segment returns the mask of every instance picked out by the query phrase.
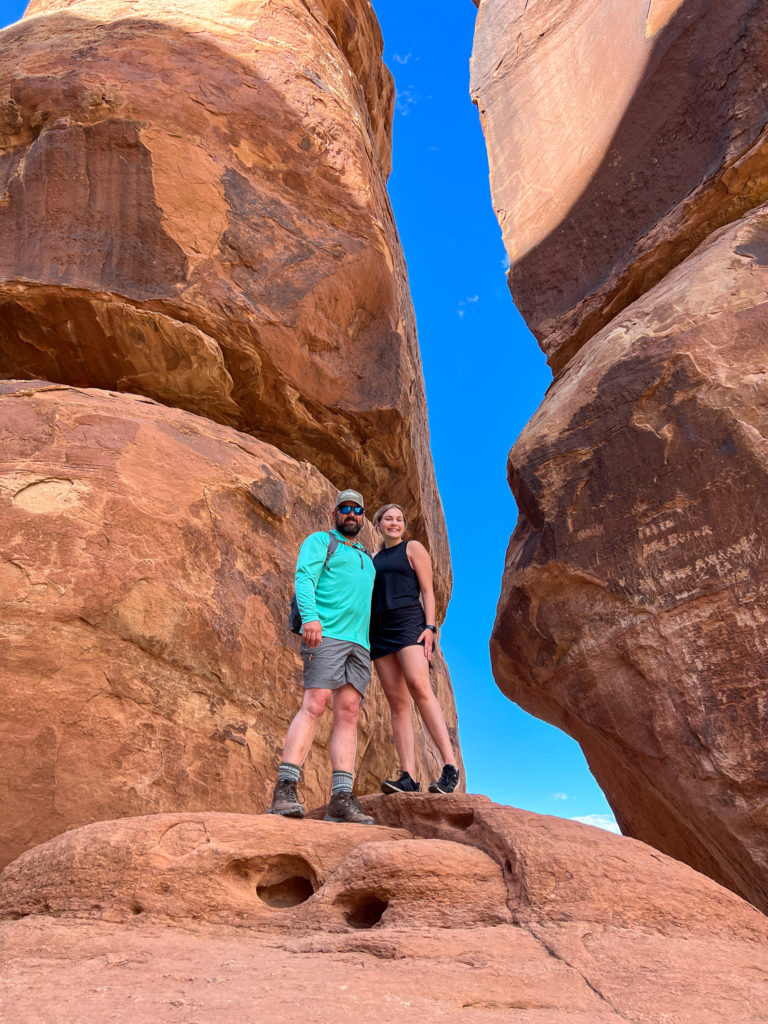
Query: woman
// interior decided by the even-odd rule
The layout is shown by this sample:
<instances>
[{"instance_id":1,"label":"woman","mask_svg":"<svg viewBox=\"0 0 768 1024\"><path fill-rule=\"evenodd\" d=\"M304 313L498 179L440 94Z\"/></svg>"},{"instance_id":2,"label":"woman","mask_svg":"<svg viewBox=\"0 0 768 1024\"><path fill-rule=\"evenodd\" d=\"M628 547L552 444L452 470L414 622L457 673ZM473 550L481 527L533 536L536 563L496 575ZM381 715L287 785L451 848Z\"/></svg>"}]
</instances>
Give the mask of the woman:
<instances>
[{"instance_id":1,"label":"woman","mask_svg":"<svg viewBox=\"0 0 768 1024\"><path fill-rule=\"evenodd\" d=\"M429 669L436 630L431 558L423 545L415 540L403 541L407 523L402 507L393 503L382 506L374 515L373 524L383 541L382 548L373 560L376 574L373 592L370 631L371 655L390 707L394 740L402 769L397 779L382 781L381 788L384 793L417 792L421 786L415 779L415 741L411 716L412 699L445 764L440 778L429 785L429 792L450 793L456 788L459 778L455 756L442 710L430 684Z\"/></svg>"}]
</instances>

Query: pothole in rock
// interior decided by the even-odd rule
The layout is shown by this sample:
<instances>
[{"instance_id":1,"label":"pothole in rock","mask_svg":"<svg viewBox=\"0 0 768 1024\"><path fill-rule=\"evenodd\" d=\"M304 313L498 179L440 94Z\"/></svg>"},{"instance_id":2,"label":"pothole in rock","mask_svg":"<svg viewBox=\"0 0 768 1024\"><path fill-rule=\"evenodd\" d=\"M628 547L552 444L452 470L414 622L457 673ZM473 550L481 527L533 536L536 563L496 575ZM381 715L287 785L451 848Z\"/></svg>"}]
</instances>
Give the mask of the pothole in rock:
<instances>
[{"instance_id":1,"label":"pothole in rock","mask_svg":"<svg viewBox=\"0 0 768 1024\"><path fill-rule=\"evenodd\" d=\"M343 902L343 916L349 926L356 929L369 929L379 924L389 905L389 901L372 893L355 893L346 895Z\"/></svg>"},{"instance_id":2,"label":"pothole in rock","mask_svg":"<svg viewBox=\"0 0 768 1024\"><path fill-rule=\"evenodd\" d=\"M277 909L294 907L308 900L314 893L314 889L310 880L302 876L292 876L275 883L257 886L257 894L262 901L269 906Z\"/></svg>"},{"instance_id":3,"label":"pothole in rock","mask_svg":"<svg viewBox=\"0 0 768 1024\"><path fill-rule=\"evenodd\" d=\"M290 855L272 857L266 862L262 859L235 861L230 866L230 872L238 881L255 886L256 895L265 904L274 909L284 909L297 906L307 901L317 889L317 878L313 868L304 858Z\"/></svg>"},{"instance_id":4,"label":"pothole in rock","mask_svg":"<svg viewBox=\"0 0 768 1024\"><path fill-rule=\"evenodd\" d=\"M445 823L451 827L461 831L465 831L471 827L474 823L475 815L474 810L466 811L449 811L443 815Z\"/></svg>"}]
</instances>

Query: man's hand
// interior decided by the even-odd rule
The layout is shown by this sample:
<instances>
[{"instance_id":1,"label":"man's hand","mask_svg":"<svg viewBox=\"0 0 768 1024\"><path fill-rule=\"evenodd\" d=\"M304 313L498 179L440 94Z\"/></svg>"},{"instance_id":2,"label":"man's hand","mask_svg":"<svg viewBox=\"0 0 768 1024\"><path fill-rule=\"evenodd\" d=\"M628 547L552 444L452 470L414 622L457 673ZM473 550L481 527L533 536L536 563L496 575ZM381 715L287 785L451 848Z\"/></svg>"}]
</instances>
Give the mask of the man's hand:
<instances>
[{"instance_id":1,"label":"man's hand","mask_svg":"<svg viewBox=\"0 0 768 1024\"><path fill-rule=\"evenodd\" d=\"M314 620L304 623L302 631L302 639L305 644L311 648L319 647L322 639L322 626L320 620Z\"/></svg>"}]
</instances>

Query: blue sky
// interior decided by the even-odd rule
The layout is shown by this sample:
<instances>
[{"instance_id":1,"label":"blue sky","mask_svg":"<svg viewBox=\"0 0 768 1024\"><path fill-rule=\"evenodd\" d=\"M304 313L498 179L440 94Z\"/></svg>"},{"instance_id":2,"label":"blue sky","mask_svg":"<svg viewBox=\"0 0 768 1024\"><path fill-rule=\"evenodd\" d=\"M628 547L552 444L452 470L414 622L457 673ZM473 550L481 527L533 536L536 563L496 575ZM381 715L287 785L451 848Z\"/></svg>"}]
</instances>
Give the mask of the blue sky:
<instances>
[{"instance_id":1,"label":"blue sky","mask_svg":"<svg viewBox=\"0 0 768 1024\"><path fill-rule=\"evenodd\" d=\"M507 452L539 404L552 378L538 345L515 308L504 277L508 262L491 202L486 151L477 112L469 97L469 66L476 10L471 0L422 0L406 7L401 0L373 0L385 39L385 61L395 77L397 91L392 175L388 186L406 258L417 320L428 399L433 454L450 537L455 587L441 638L456 693L468 788L514 806L565 817L613 816L575 741L524 712L502 695L493 682L488 647L499 594L506 547L518 513L506 480Z\"/></svg>"},{"instance_id":2,"label":"blue sky","mask_svg":"<svg viewBox=\"0 0 768 1024\"><path fill-rule=\"evenodd\" d=\"M506 256L490 199L486 153L477 113L469 98L469 63L476 10L471 0L424 0L407 5L401 0L373 0L385 40L385 59L397 82L393 166L389 189L409 269L427 389L433 453L453 553L454 594L441 638L455 688L469 791L485 793L496 801L543 813L605 822L613 816L575 741L528 715L501 695L492 678L488 649L508 541L516 520L516 507L505 478L508 450L538 405L551 378L541 352L515 308L505 282ZM0 26L20 19L27 3L0 0Z\"/></svg>"}]
</instances>

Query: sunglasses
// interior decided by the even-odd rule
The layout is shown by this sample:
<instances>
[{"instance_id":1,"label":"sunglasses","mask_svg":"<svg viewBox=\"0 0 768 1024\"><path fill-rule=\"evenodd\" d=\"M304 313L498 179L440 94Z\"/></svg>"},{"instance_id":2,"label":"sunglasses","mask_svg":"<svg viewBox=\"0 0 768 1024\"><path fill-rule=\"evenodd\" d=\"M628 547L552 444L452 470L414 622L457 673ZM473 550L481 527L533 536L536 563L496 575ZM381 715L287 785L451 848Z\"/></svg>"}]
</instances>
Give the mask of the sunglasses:
<instances>
[{"instance_id":1,"label":"sunglasses","mask_svg":"<svg viewBox=\"0 0 768 1024\"><path fill-rule=\"evenodd\" d=\"M337 507L336 511L344 515L348 515L351 511L357 516L363 515L365 510L363 506L357 505L344 504Z\"/></svg>"}]
</instances>

